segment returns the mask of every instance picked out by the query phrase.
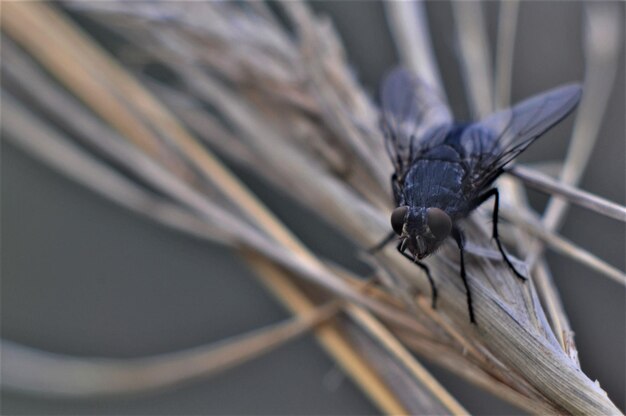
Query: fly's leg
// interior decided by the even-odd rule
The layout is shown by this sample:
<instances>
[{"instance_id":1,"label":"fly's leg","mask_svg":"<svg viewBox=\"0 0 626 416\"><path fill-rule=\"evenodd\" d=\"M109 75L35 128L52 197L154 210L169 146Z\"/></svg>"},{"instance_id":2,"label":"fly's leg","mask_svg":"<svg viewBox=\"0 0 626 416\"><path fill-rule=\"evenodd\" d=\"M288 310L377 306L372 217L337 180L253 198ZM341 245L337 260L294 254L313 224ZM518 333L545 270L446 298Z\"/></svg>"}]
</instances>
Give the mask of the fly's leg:
<instances>
[{"instance_id":1,"label":"fly's leg","mask_svg":"<svg viewBox=\"0 0 626 416\"><path fill-rule=\"evenodd\" d=\"M499 193L497 188L493 188L479 197L479 201L477 206L481 204L491 197L491 196L495 196L494 206L493 211L493 219L492 217L493 225L492 236L495 240L498 248L504 260L509 267L520 280L525 281L528 279L525 276L518 272L509 259L500 241L498 233L498 222L499 214L498 216L499 206Z\"/></svg>"},{"instance_id":2,"label":"fly's leg","mask_svg":"<svg viewBox=\"0 0 626 416\"><path fill-rule=\"evenodd\" d=\"M406 248L406 244L404 244L404 241L401 241L397 247L398 252L406 258L421 268L425 273L427 277L431 287L431 306L434 310L436 308L436 304L438 293L434 281L432 277L429 269L427 265L420 261L412 257L405 252Z\"/></svg>"},{"instance_id":3,"label":"fly's leg","mask_svg":"<svg viewBox=\"0 0 626 416\"><path fill-rule=\"evenodd\" d=\"M391 180L391 184L393 192L394 198L396 201L396 205L399 206L404 205L404 198L402 194L401 186L396 173L393 173ZM385 238L375 245L367 250L368 253L373 254L379 251L395 238L396 234L392 230Z\"/></svg>"},{"instance_id":4,"label":"fly's leg","mask_svg":"<svg viewBox=\"0 0 626 416\"><path fill-rule=\"evenodd\" d=\"M468 307L469 312L470 322L475 324L476 322L474 316L472 300L471 293L468 283L466 274L464 258L464 236L461 230L456 227L452 228L452 236L455 240L458 246L460 253L460 271L462 280L466 290L466 294Z\"/></svg>"},{"instance_id":5,"label":"fly's leg","mask_svg":"<svg viewBox=\"0 0 626 416\"><path fill-rule=\"evenodd\" d=\"M378 252L396 237L397 237L395 233L392 230L385 238L375 245L367 250L368 253L373 254Z\"/></svg>"}]
</instances>

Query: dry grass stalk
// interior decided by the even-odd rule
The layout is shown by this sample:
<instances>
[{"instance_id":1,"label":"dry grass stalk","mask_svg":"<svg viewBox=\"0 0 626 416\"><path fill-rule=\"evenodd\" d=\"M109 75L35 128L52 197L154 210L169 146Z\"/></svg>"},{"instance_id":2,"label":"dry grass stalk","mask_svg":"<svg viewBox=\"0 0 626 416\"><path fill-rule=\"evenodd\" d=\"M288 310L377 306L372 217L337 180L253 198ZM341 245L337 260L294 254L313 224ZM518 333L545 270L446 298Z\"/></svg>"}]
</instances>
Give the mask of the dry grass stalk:
<instances>
[{"instance_id":1,"label":"dry grass stalk","mask_svg":"<svg viewBox=\"0 0 626 416\"><path fill-rule=\"evenodd\" d=\"M588 96L582 101L586 108L577 118L577 126L595 126L597 131L597 126L608 96L608 86L612 84L616 67L617 47L619 43L619 32L615 19L620 13L613 9L612 17L606 22L607 28L601 29L607 9L590 7L589 19L595 21L594 29L587 28L586 46L588 50L588 72L585 88ZM549 318L554 331L562 347L570 356L574 362L578 364L577 353L573 337L573 333L545 261L541 260L536 268L535 278L538 290L547 308ZM465 26L474 28L477 33L472 36L474 49L479 50L474 55L482 55L483 59L472 59L472 55L463 54L466 83L478 84L482 81L481 77L484 72L488 71L491 60L488 53L487 39L482 22L482 7L476 6L471 13L457 13L457 18L461 21L466 21ZM591 141L585 134L595 130L587 130L575 129L576 134L562 171L564 177L580 176L584 170L585 165L594 141L593 135ZM510 86L510 82L506 82L502 79L512 75L507 68L511 63L515 35L507 35L507 30L501 30L500 34L505 36L499 40L498 52L508 49L505 57L498 57L496 70L499 80L498 87L502 89ZM599 265L596 259L587 253L577 258L619 282L623 281L623 273L606 264ZM555 201L546 211L549 231L560 222L566 211L564 201ZM536 241L529 240L518 233L518 241L522 241L528 252L526 262L532 270L543 246ZM523 191L517 184L501 181L507 185L503 188L513 192L517 205L526 205ZM474 94L473 99L474 106L487 102L488 88L479 89L469 88L470 94ZM572 246L561 240L557 245L551 245L562 253L573 253ZM508 12L502 7L502 16L514 20L517 15L516 11ZM516 22L504 22L499 23L508 27L514 27ZM500 90L498 96L508 96L508 91ZM540 238L545 242L549 240L556 243L554 238ZM459 42L470 42L461 38ZM608 76L599 78L600 73ZM535 233L542 234L547 237L545 232ZM457 10L462 8L457 4Z\"/></svg>"},{"instance_id":2,"label":"dry grass stalk","mask_svg":"<svg viewBox=\"0 0 626 416\"><path fill-rule=\"evenodd\" d=\"M453 7L459 26L470 28L470 36L466 36L464 31L457 30L457 38L462 47L462 51L459 55L464 81L469 98L470 108L476 116L484 116L495 110L491 101L494 96L492 83L485 80L484 73L490 73L492 63L484 21L482 4L464 5L459 2L454 2ZM546 263L542 261L536 269L533 279L537 285L537 290L547 308L548 318L557 340L564 350L566 345L571 345L574 350L573 333L556 289L553 283ZM511 199L515 200L516 206L528 206L523 190L519 185L505 180L499 180L502 199L506 202ZM504 57L497 60L498 67L496 72L500 78L499 88L510 86L510 82L503 82L502 78L510 77L512 73L506 70L507 61ZM519 250L524 251L529 239L516 230L516 245ZM514 50L514 36L510 36L508 40L512 43L508 46ZM509 91L499 90L499 96L510 95ZM512 20L517 18L517 13L513 13L509 16ZM578 366L577 359L572 361ZM507 42L504 37L500 42ZM512 59L512 52L507 58ZM480 84L480 88L475 87Z\"/></svg>"},{"instance_id":3,"label":"dry grass stalk","mask_svg":"<svg viewBox=\"0 0 626 416\"><path fill-rule=\"evenodd\" d=\"M470 102L470 108L475 119L480 119L490 114L494 110L491 62L486 31L486 26L482 10L483 5L479 2L467 2L460 1L452 3L457 29L457 36L460 48L461 65L463 69L464 82Z\"/></svg>"},{"instance_id":4,"label":"dry grass stalk","mask_svg":"<svg viewBox=\"0 0 626 416\"><path fill-rule=\"evenodd\" d=\"M9 96L5 96L4 107L7 122L4 130L15 143L71 177L121 204L141 213L149 215L167 225L213 241L221 236L213 228L191 216L195 221L191 224L178 222L181 212L174 212L159 201L132 186L127 180L83 154L73 145L55 134L52 128L42 128L40 121L27 115ZM154 357L155 366L138 366L130 362L121 362L113 366L114 377L99 378L83 385L82 389L75 390L74 377L67 378L64 371L45 371L49 366L41 367L41 375L61 381L52 389L46 389L46 383L36 378L23 380L9 372L4 383L6 387L49 395L89 395L120 394L126 391L117 384L122 379L134 378L147 371L155 371L162 360ZM335 327L323 325L318 329L321 342L338 361L346 371L354 376L356 380L383 410L390 413L406 412L361 358L358 351L354 351ZM297 288L285 277L285 272L258 256L248 256L250 261L254 263L263 283L296 314L306 318L316 309ZM199 373L186 372L178 377L171 378L166 375L144 383L139 383L127 393L139 390L157 388L184 381L195 374L212 375L219 368L209 362L198 369ZM242 341L242 348L230 358L241 362L258 353L256 339ZM30 350L22 351L11 343L11 350L16 352L11 360L23 363L20 357L35 356L35 351ZM87 372L103 366L97 359L94 365L91 360L82 360ZM175 359L171 364L185 366L187 354L180 352L184 360ZM275 343L274 347L291 338L283 338ZM42 353L39 361L46 362L46 354ZM15 374L19 375L20 366L16 363ZM232 239L219 240L223 243L232 243ZM182 216L186 220L189 215L183 211ZM220 362L225 356L219 354ZM62 362L62 357L57 357L57 361Z\"/></svg>"},{"instance_id":5,"label":"dry grass stalk","mask_svg":"<svg viewBox=\"0 0 626 416\"><path fill-rule=\"evenodd\" d=\"M390 413L406 412L387 389L377 381L377 376L370 372L366 365L360 360L358 351L354 351L351 347L342 340L342 336L333 328L323 328L319 330L322 342L339 360L342 365L370 395L381 408ZM282 299L294 310L301 313L303 308L311 308L302 296L297 297L297 292L287 290L289 285L284 281L276 280L279 273L274 270L271 286L272 290L280 294ZM206 201L200 201L189 194L189 190L181 189L174 193L199 211L210 217L211 208L207 206ZM156 180L162 184L171 182L173 178L168 178L154 166L150 166L153 171L147 172L146 179ZM240 234L246 238L250 238L250 233L244 231ZM181 188L180 184L173 183L173 187ZM137 167L132 162L128 167ZM105 108L104 114L111 114ZM126 150L132 154L131 148ZM415 408L411 411L420 411ZM137 141L141 145L143 141ZM128 86L132 88L132 83Z\"/></svg>"},{"instance_id":6,"label":"dry grass stalk","mask_svg":"<svg viewBox=\"0 0 626 416\"><path fill-rule=\"evenodd\" d=\"M584 43L584 50L587 66L585 75L586 97L582 100L573 135L560 177L561 181L567 184L574 185L578 183L582 176L596 142L608 102L613 89L618 68L620 52L623 47L623 38L621 14L617 4L608 3L587 4L584 25L585 32ZM557 228L565 214L568 205L563 201L558 199L552 199L544 215L546 224L553 229Z\"/></svg>"},{"instance_id":7,"label":"dry grass stalk","mask_svg":"<svg viewBox=\"0 0 626 416\"><path fill-rule=\"evenodd\" d=\"M501 211L504 218L509 220L519 226L526 232L534 237L536 237L555 251L569 257L573 260L582 264L623 285L626 285L626 274L587 251L577 246L573 243L559 235L544 228L539 218L534 217L529 214L522 214L508 207L504 207Z\"/></svg>"},{"instance_id":8,"label":"dry grass stalk","mask_svg":"<svg viewBox=\"0 0 626 416\"><path fill-rule=\"evenodd\" d=\"M613 202L607 200L574 187L554 180L548 176L534 170L521 166L516 166L509 172L514 176L523 180L525 184L545 193L550 194L558 195L565 198L569 202L596 212L605 216L622 222L626 222L626 208Z\"/></svg>"},{"instance_id":9,"label":"dry grass stalk","mask_svg":"<svg viewBox=\"0 0 626 416\"><path fill-rule=\"evenodd\" d=\"M511 85L513 69L513 59L515 48L515 38L516 36L519 6L519 0L509 0L511 1L501 2L499 6L498 31L497 42L494 89L494 102L497 109L506 108L510 103Z\"/></svg>"},{"instance_id":10,"label":"dry grass stalk","mask_svg":"<svg viewBox=\"0 0 626 416\"><path fill-rule=\"evenodd\" d=\"M442 82L432 49L424 2L397 2L385 2L385 10L391 33L394 38L401 61L406 67L411 68L414 73L419 74L420 78L439 91L441 96L445 96Z\"/></svg>"},{"instance_id":11,"label":"dry grass stalk","mask_svg":"<svg viewBox=\"0 0 626 416\"><path fill-rule=\"evenodd\" d=\"M66 114L44 102L35 117L55 117L74 130L77 140L89 142L177 203L172 215L147 214L185 231L195 220L205 223L203 235L217 228L217 240L255 254L254 266L290 309L313 308L312 302L276 265L362 307L346 306L351 318L342 331L334 327L328 341L322 341L345 367L351 369L351 356L368 356L373 363L391 358L399 364L408 381L381 383L385 375L371 370L363 360L351 374L380 406L388 412L410 409L400 398L409 386L449 412L464 412L403 349L401 343L522 408L541 413L620 413L602 391L580 371L570 352L559 344L543 312L532 284L521 285L504 265L484 257L474 257L468 265L478 326L467 322L465 294L458 278L456 251L447 246L430 263L442 297L437 312L426 308L422 299L407 306L407 286L429 295L424 277L390 250L380 255L380 275L388 272L405 293L404 302L391 296L399 291L375 289L365 291L355 278L330 269L297 240L156 98L173 105L182 94L185 105L201 110L209 105L215 112L204 133L211 144L317 212L364 248L388 232L385 209L389 196L384 181L389 168L381 157L383 144L376 127L376 110L351 76L337 38L328 22L315 17L301 3L282 3L289 24L296 29L296 39L261 4L191 3L113 3L67 3L128 39L128 49L146 59L121 66L44 4L13 4L5 9L3 30L92 111L107 132L93 141L94 123L77 125L70 118L92 119L76 108ZM172 88L154 87L151 94L137 81L142 65L154 61L174 72L179 82ZM139 202L148 199L135 184L98 180L92 175L82 182L141 211L123 195L133 196ZM107 170L106 178L116 177L110 166L90 163L88 154L76 152L66 173L80 176L81 169ZM486 248L490 244L486 225L478 215L466 223L468 238ZM359 334L354 344L335 342L359 330L385 347L379 352ZM13 72L19 99L29 102L27 80ZM24 140L25 123L17 124L13 139ZM41 156L46 142L26 145ZM154 207L161 207L159 199L150 195ZM480 59L465 67L474 70ZM232 148L228 140L239 140Z\"/></svg>"},{"instance_id":12,"label":"dry grass stalk","mask_svg":"<svg viewBox=\"0 0 626 416\"><path fill-rule=\"evenodd\" d=\"M75 357L43 352L16 344L10 341L2 341L3 359L6 363L3 367L3 387L39 395L57 397L86 397L136 394L144 391L163 390L178 384L202 377L212 376L269 351L308 332L313 327L327 320L339 311L339 304L333 303L315 309L311 312L292 318L285 322L256 330L250 333L223 340L215 344L153 356L130 359L112 359Z\"/></svg>"},{"instance_id":13,"label":"dry grass stalk","mask_svg":"<svg viewBox=\"0 0 626 416\"><path fill-rule=\"evenodd\" d=\"M584 88L586 92L577 118L573 140L561 172L561 178L573 181L581 177L597 136L598 128L615 76L620 38L620 29L616 18L621 14L612 5L595 7L587 7L588 13L586 24L585 46L587 58L587 73ZM487 39L482 22L482 8L476 5L470 13L457 13L457 19L466 22L465 26L474 28L473 42L471 46L478 51L473 55L481 55L483 59L474 59L466 53L460 55L464 58L465 83L484 85L479 89L468 86L474 106L487 102L489 85L480 84L482 74L488 71L491 60L488 52ZM551 325L562 347L577 364L577 354L572 331L557 290L544 260L540 260L535 269L535 279L538 291L546 306ZM498 56L496 72L498 78L499 96L509 96L509 91L502 90L510 87L510 81L503 80L511 75L510 67L514 48L514 34L508 35L508 30L502 29L500 33L498 51L508 50L504 56ZM552 198L544 217L548 231L552 231L560 224L568 206L563 200ZM544 247L536 240L531 240L517 232L518 238L527 251L526 262L532 270ZM505 183L504 189L510 191L517 205L526 205L524 192L519 185L506 181L500 181ZM608 265L600 266L604 274L619 281L623 281L623 273ZM511 21L499 23L509 28L515 27L516 11L507 12L502 6L501 17L508 17ZM585 255L578 260L586 259L588 264L594 262L591 255ZM572 252L559 244L559 252ZM454 3L458 11L462 8L458 3ZM459 42L470 42L462 37ZM504 106L507 102L499 102Z\"/></svg>"},{"instance_id":14,"label":"dry grass stalk","mask_svg":"<svg viewBox=\"0 0 626 416\"><path fill-rule=\"evenodd\" d=\"M615 4L605 3L586 6L585 32L583 41L586 60L586 68L584 84L585 93L576 118L572 140L569 146L560 176L561 182L574 185L582 176L597 138L599 128L615 79L622 38L619 20L620 12ZM570 326L552 279L545 265L545 260L540 260L543 246L539 241L529 241L527 250L526 261L531 269L537 263L537 280L543 298L548 308L555 331L565 351L577 362L577 353L573 337L574 333ZM553 196L550 201L543 215L543 222L546 228L551 231L558 229L567 211L568 201Z\"/></svg>"}]
</instances>

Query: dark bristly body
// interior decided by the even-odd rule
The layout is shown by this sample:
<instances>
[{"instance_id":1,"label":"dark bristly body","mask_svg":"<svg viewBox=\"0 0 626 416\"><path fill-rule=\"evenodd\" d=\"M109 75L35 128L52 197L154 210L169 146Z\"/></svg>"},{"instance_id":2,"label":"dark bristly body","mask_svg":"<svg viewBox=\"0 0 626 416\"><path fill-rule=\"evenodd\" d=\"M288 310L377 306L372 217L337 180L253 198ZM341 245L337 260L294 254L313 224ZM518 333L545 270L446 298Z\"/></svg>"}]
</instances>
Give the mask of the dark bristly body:
<instances>
[{"instance_id":1,"label":"dark bristly body","mask_svg":"<svg viewBox=\"0 0 626 416\"><path fill-rule=\"evenodd\" d=\"M460 274L466 289L470 321L475 322L470 291L467 280L464 261L464 235L457 223L489 198L494 197L493 226L493 237L505 262L522 281L526 279L511 263L498 238L498 217L499 195L493 184L509 163L545 132L569 114L580 100L581 90L580 85L569 85L557 88L530 98L510 108L493 114L478 122L466 124L455 123L446 105L433 89L412 76L406 69L398 68L391 72L384 81L381 93L382 125L386 148L395 170L391 180L396 206L391 216L392 233L379 247L391 241L395 232L400 238L398 251L425 271L432 287L432 303L435 308L437 295L435 284L427 266L421 260L436 251L446 238L453 237L460 251Z\"/></svg>"}]
</instances>

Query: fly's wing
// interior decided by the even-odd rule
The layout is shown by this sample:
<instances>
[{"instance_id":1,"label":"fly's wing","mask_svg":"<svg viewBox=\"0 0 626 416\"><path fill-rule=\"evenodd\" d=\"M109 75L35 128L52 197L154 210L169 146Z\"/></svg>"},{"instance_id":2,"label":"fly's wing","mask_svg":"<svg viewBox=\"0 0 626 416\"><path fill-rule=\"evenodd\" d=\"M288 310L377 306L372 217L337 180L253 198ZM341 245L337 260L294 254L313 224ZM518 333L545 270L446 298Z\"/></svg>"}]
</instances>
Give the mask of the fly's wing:
<instances>
[{"instance_id":1,"label":"fly's wing","mask_svg":"<svg viewBox=\"0 0 626 416\"><path fill-rule=\"evenodd\" d=\"M493 114L467 128L460 138L461 144L468 158L471 169L471 180L475 190L479 190L488 185L501 173L505 165L510 162L545 132L565 118L575 108L583 92L579 84L559 87L525 100L511 108Z\"/></svg>"},{"instance_id":2,"label":"fly's wing","mask_svg":"<svg viewBox=\"0 0 626 416\"><path fill-rule=\"evenodd\" d=\"M395 68L384 80L381 91L382 116L381 125L385 138L386 149L394 166L397 178L402 179L413 160L426 148L444 139L448 128L452 120L447 106L435 89L416 78L407 70L403 68Z\"/></svg>"}]
</instances>

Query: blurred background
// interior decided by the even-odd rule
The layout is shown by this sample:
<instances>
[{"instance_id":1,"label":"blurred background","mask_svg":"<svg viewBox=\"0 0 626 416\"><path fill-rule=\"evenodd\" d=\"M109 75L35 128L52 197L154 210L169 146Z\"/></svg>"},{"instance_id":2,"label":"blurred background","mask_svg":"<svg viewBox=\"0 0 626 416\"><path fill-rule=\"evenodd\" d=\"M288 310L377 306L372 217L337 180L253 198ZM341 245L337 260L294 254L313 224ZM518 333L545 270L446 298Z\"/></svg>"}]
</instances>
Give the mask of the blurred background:
<instances>
[{"instance_id":1,"label":"blurred background","mask_svg":"<svg viewBox=\"0 0 626 416\"><path fill-rule=\"evenodd\" d=\"M287 318L289 314L267 293L237 256L229 251L164 228L103 199L3 142L2 147L1 312L2 338L45 350L80 356L135 357L166 352L213 342ZM192 382L170 391L118 399L80 400L46 399L2 391L2 414L375 414L378 410L340 372L309 335L211 379ZM547 257L576 336L583 371L598 381L623 412L626 384L626 307L624 287L551 252ZM581 28L585 13L582 2L524 2L520 6L512 92L512 102L563 83L583 80L584 70ZM383 73L398 62L380 2L364 2L312 1L313 9L331 18L340 34L357 77L374 98ZM598 140L580 187L622 205L625 201L624 57L622 53L616 83ZM276 194L246 172L238 171L260 198L315 251L357 271L364 270L349 242L337 235L332 228L296 204ZM469 117L457 56L458 50L452 13L449 2L428 2L427 12L437 58L453 112L461 120ZM624 271L626 230L620 223L573 206L562 229L563 235ZM516 409L436 367L426 364L447 389L473 414L519 414ZM567 119L523 155L522 161L559 160L564 156L573 120ZM498 2L486 2L485 7L489 35L493 42L497 28ZM540 211L548 198L531 190L531 204ZM88 30L101 35L94 23L73 15Z\"/></svg>"}]
</instances>

